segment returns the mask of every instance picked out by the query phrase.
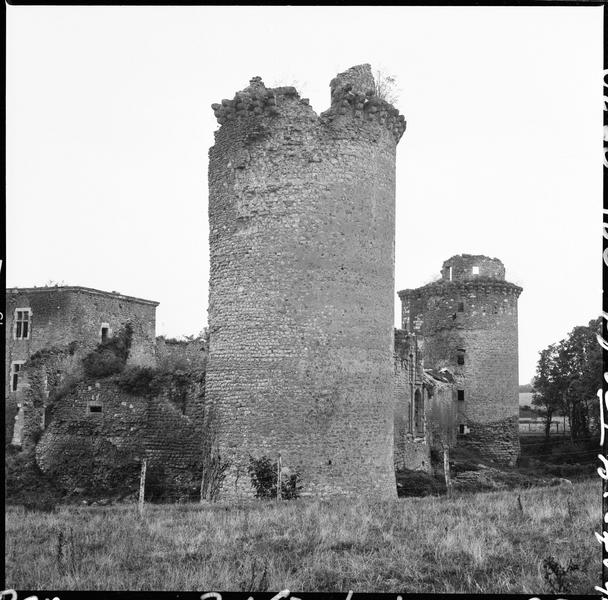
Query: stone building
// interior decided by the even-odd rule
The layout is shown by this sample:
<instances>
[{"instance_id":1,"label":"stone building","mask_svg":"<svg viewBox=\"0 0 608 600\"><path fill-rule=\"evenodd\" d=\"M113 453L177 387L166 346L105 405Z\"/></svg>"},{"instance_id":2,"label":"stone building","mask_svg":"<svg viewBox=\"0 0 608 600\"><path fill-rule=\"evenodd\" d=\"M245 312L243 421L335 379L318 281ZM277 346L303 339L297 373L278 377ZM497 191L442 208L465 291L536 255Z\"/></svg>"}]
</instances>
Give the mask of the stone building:
<instances>
[{"instance_id":1,"label":"stone building","mask_svg":"<svg viewBox=\"0 0 608 600\"><path fill-rule=\"evenodd\" d=\"M394 464L397 471L405 469L431 472L431 449L442 451L445 446L454 446L456 441L456 395L452 373L447 368L440 370L424 368L421 348L416 334L400 329L395 329L395 393L394 416Z\"/></svg>"},{"instance_id":2,"label":"stone building","mask_svg":"<svg viewBox=\"0 0 608 600\"><path fill-rule=\"evenodd\" d=\"M215 424L219 454L229 465L219 497L251 496L253 492L248 474L249 457L266 456L300 472L304 495L353 494L396 497L393 457L393 403L394 399L393 318L396 147L406 127L403 115L376 95L370 65L360 65L340 74L331 83L331 108L318 116L293 87L266 88L258 76L233 98L212 106L220 126L209 154L210 291L209 298L210 343L206 379L206 396Z\"/></svg>"},{"instance_id":3,"label":"stone building","mask_svg":"<svg viewBox=\"0 0 608 600\"><path fill-rule=\"evenodd\" d=\"M417 289L400 291L403 328L408 332L415 334L419 340L425 366L436 370L447 369L452 372L457 392L457 409L458 443L472 446L502 463L514 464L519 454L518 421L518 347L517 302L522 288L505 280L505 270L501 261L483 256L462 254L444 261L440 280Z\"/></svg>"},{"instance_id":4,"label":"stone building","mask_svg":"<svg viewBox=\"0 0 608 600\"><path fill-rule=\"evenodd\" d=\"M395 392L394 415L394 465L397 470L404 469L427 470L430 466L430 455L426 432L426 420L427 392L424 385L424 371L416 336L398 328L395 332Z\"/></svg>"},{"instance_id":5,"label":"stone building","mask_svg":"<svg viewBox=\"0 0 608 600\"><path fill-rule=\"evenodd\" d=\"M133 334L128 364L152 367L155 363L155 312L158 302L77 286L56 286L35 288L8 288L6 293L5 380L5 405L6 441L17 445L21 444L25 415L23 403L23 385L27 384L22 372L23 366L31 356L41 352L56 351L57 361L61 356L62 368L77 368L81 358L128 323L133 327Z\"/></svg>"}]
</instances>

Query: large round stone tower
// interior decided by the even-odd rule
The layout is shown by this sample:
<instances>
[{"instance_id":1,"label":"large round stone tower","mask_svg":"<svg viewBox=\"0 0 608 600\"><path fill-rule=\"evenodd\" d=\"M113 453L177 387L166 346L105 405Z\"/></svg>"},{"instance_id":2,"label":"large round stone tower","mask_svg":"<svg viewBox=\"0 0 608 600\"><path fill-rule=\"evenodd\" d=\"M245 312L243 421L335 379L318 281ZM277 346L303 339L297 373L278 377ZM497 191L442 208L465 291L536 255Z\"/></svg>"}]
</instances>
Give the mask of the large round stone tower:
<instances>
[{"instance_id":1,"label":"large round stone tower","mask_svg":"<svg viewBox=\"0 0 608 600\"><path fill-rule=\"evenodd\" d=\"M342 73L331 82L331 108L319 117L293 87L266 88L258 76L232 99L212 106L220 126L209 154L210 291L209 304L210 341L206 380L206 395L217 453L228 465L218 498L253 495L248 469L250 457L267 457L301 473L302 495L360 494L396 497L393 463L393 319L395 204L395 152L405 128L404 118L389 104L375 95L370 66L360 65Z\"/></svg>"},{"instance_id":2,"label":"large round stone tower","mask_svg":"<svg viewBox=\"0 0 608 600\"><path fill-rule=\"evenodd\" d=\"M517 302L522 288L505 280L505 270L501 261L483 256L462 254L444 261L440 280L417 289L400 291L403 328L418 334L421 341L425 367L447 368L454 374L456 381L458 409L458 444L473 446L501 463L514 464L519 454L518 421L518 343Z\"/></svg>"}]
</instances>

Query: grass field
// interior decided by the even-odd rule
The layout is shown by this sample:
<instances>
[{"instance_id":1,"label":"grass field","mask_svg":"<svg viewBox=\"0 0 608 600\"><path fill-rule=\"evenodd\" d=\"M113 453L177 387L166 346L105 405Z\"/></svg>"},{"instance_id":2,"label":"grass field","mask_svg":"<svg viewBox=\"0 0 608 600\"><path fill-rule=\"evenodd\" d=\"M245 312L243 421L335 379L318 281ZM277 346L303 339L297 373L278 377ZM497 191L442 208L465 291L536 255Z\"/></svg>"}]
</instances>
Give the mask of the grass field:
<instances>
[{"instance_id":1,"label":"grass field","mask_svg":"<svg viewBox=\"0 0 608 600\"><path fill-rule=\"evenodd\" d=\"M324 501L258 502L244 506L147 505L144 517L139 519L134 506L88 507L63 507L54 513L28 512L18 506L6 508L6 587L21 589L92 589L169 590L298 591L526 593L593 593L601 578L601 547L593 534L602 528L600 479L596 479L557 487L463 495L450 500L444 497L409 498L383 503L340 500Z\"/></svg>"}]
</instances>

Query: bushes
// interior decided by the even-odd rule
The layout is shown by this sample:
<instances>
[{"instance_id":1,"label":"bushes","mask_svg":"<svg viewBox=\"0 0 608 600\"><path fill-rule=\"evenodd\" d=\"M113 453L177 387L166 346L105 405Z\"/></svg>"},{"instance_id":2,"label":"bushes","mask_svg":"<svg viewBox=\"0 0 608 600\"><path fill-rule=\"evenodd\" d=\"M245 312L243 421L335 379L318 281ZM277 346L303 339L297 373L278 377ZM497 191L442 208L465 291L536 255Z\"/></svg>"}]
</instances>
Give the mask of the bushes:
<instances>
[{"instance_id":1,"label":"bushes","mask_svg":"<svg viewBox=\"0 0 608 600\"><path fill-rule=\"evenodd\" d=\"M278 497L277 496L278 464L266 456L256 459L250 456L250 463L248 469L252 485L256 491L256 497L270 499ZM300 494L301 487L299 484L300 474L296 471L288 473L282 473L281 478L281 498L286 500L298 498Z\"/></svg>"},{"instance_id":2,"label":"bushes","mask_svg":"<svg viewBox=\"0 0 608 600\"><path fill-rule=\"evenodd\" d=\"M130 350L133 334L133 328L128 322L116 335L106 341L101 343L82 360L85 376L89 378L102 378L122 372L125 366Z\"/></svg>"},{"instance_id":3,"label":"bushes","mask_svg":"<svg viewBox=\"0 0 608 600\"><path fill-rule=\"evenodd\" d=\"M16 451L8 448L5 459L6 473L6 504L19 504L34 510L49 511L53 509L60 498L61 494L50 477L46 476L38 467L35 460L34 447L26 451Z\"/></svg>"},{"instance_id":4,"label":"bushes","mask_svg":"<svg viewBox=\"0 0 608 600\"><path fill-rule=\"evenodd\" d=\"M150 397L156 396L162 388L162 383L159 379L159 373L157 369L146 367L129 367L117 377L116 383L121 390L129 394L137 396Z\"/></svg>"},{"instance_id":5,"label":"bushes","mask_svg":"<svg viewBox=\"0 0 608 600\"><path fill-rule=\"evenodd\" d=\"M160 462L149 461L146 473L145 494L146 501L162 503L171 502L193 502L200 499L201 464L192 464L185 468L180 469L181 473L176 473L176 470Z\"/></svg>"},{"instance_id":6,"label":"bushes","mask_svg":"<svg viewBox=\"0 0 608 600\"><path fill-rule=\"evenodd\" d=\"M204 375L194 371L183 371L179 370L173 371L165 369L132 366L127 368L117 377L116 382L121 390L132 395L153 398L165 393L168 400L174 404L181 412L185 413L189 398L193 390L194 385L204 380Z\"/></svg>"},{"instance_id":7,"label":"bushes","mask_svg":"<svg viewBox=\"0 0 608 600\"><path fill-rule=\"evenodd\" d=\"M51 450L46 453L47 477L54 481L57 488L64 496L83 495L89 498L121 496L138 490L141 449L134 444L120 448L105 439L99 439L80 428L77 434L68 435L53 445Z\"/></svg>"},{"instance_id":8,"label":"bushes","mask_svg":"<svg viewBox=\"0 0 608 600\"><path fill-rule=\"evenodd\" d=\"M446 490L444 481L422 471L415 471L407 469L400 469L396 474L398 497L416 497L445 494Z\"/></svg>"}]
</instances>

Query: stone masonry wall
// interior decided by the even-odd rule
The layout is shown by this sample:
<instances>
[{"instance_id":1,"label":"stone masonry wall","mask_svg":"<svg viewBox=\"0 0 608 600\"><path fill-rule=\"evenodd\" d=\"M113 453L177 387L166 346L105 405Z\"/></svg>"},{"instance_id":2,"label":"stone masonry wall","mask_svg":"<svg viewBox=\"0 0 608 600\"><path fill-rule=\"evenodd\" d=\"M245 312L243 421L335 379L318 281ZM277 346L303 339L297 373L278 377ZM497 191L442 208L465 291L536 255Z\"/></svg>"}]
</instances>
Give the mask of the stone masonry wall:
<instances>
[{"instance_id":1,"label":"stone masonry wall","mask_svg":"<svg viewBox=\"0 0 608 600\"><path fill-rule=\"evenodd\" d=\"M394 277L395 149L406 125L396 109L374 95L371 68L363 65L332 80L331 108L320 116L290 87L267 89L258 77L233 99L213 106L220 126L209 154L210 285L209 308L210 342L205 394L217 417L217 441L221 456L230 464L220 497L232 497L253 494L247 473L249 456L277 458L280 452L284 466L300 470L304 495L357 494L396 497L393 463L393 405L394 389L392 297Z\"/></svg>"},{"instance_id":2,"label":"stone masonry wall","mask_svg":"<svg viewBox=\"0 0 608 600\"><path fill-rule=\"evenodd\" d=\"M156 340L156 358L158 367L183 370L205 368L207 357L207 341L201 337L190 340L168 340L159 336Z\"/></svg>"},{"instance_id":3,"label":"stone masonry wall","mask_svg":"<svg viewBox=\"0 0 608 600\"><path fill-rule=\"evenodd\" d=\"M49 287L45 288L9 288L6 293L7 315L5 345L5 406L6 440L10 443L18 410L18 392L11 389L11 367L15 361L27 361L30 356L45 349L74 347L74 362L77 363L101 341L101 325L106 322L110 328L110 334L115 333L128 322L133 325L133 338L128 364L152 366L155 362L155 311L157 303L112 293L77 287ZM14 318L16 309L31 308L30 332L27 339L16 339Z\"/></svg>"},{"instance_id":4,"label":"stone masonry wall","mask_svg":"<svg viewBox=\"0 0 608 600\"><path fill-rule=\"evenodd\" d=\"M450 281L450 266L451 268L451 280L463 280L487 277L504 281L505 277L505 269L503 264L499 259L491 258L481 255L472 255L465 254L452 257L444 262L441 271L443 281ZM474 273L473 268L477 266L478 274Z\"/></svg>"},{"instance_id":5,"label":"stone masonry wall","mask_svg":"<svg viewBox=\"0 0 608 600\"><path fill-rule=\"evenodd\" d=\"M413 403L417 392L421 402L422 418L425 431L428 426L427 412L428 408L427 394L423 386L424 376L421 355L419 351L416 337L403 330L395 330L395 377L394 426L394 465L396 470L406 469L430 471L431 467L430 456L430 450L425 433L417 432L413 423L414 413Z\"/></svg>"},{"instance_id":6,"label":"stone masonry wall","mask_svg":"<svg viewBox=\"0 0 608 600\"><path fill-rule=\"evenodd\" d=\"M425 366L431 366L436 369L447 368L454 374L456 389L464 391L464 402L459 402L460 422L469 427L470 432L459 437L459 444L473 443L498 461L514 464L519 452L517 425L518 405L518 351L517 300L522 288L500 279L500 265L496 268L497 259L487 259L495 270L494 274L469 278L468 266L459 280L443 280L418 289L399 292L403 304L404 328L421 335ZM458 354L464 354L464 365L458 365ZM473 257L477 263L480 257Z\"/></svg>"},{"instance_id":7,"label":"stone masonry wall","mask_svg":"<svg viewBox=\"0 0 608 600\"><path fill-rule=\"evenodd\" d=\"M126 393L109 377L103 380L78 384L71 392L59 400L53 408L52 417L36 448L37 462L44 472L53 471L66 487L84 487L93 477L102 477L99 465L106 466L108 457L126 458L139 464L142 457L147 455L149 470L161 469L166 476L175 481L192 478L200 480L202 437L202 420L187 416L164 395L156 398L144 398ZM90 404L101 408L100 412L90 412Z\"/></svg>"}]
</instances>

